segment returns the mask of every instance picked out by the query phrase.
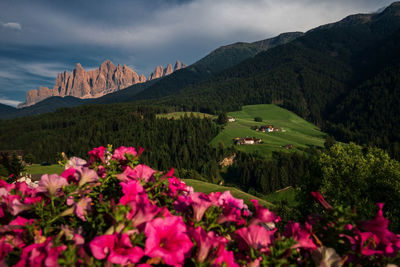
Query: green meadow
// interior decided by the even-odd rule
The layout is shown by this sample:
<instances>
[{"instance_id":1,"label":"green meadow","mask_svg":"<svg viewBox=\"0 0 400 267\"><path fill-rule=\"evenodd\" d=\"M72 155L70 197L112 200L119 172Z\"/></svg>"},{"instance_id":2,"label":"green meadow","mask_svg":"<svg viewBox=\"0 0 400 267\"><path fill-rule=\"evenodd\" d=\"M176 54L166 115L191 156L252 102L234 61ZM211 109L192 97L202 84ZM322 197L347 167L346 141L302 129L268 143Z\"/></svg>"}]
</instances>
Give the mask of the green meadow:
<instances>
[{"instance_id":1,"label":"green meadow","mask_svg":"<svg viewBox=\"0 0 400 267\"><path fill-rule=\"evenodd\" d=\"M26 166L25 167L25 172L33 175L38 174L60 174L63 172L64 168L64 167L58 164L54 164L47 166L42 166L39 164L32 164L34 165Z\"/></svg>"},{"instance_id":2,"label":"green meadow","mask_svg":"<svg viewBox=\"0 0 400 267\"><path fill-rule=\"evenodd\" d=\"M228 122L224 128L211 142L214 147L221 143L226 147L234 145L233 139L237 137L243 138L248 137L262 138L263 144L245 145L236 145L237 149L248 153L257 152L266 156L270 155L272 151L288 151L285 147L288 143L293 145L292 151L299 151L312 146L318 146L322 147L324 143L326 134L322 133L319 128L301 118L292 112L272 104L263 104L259 105L253 105L243 106L242 110L228 113L228 117L233 117L237 120L234 122ZM279 128L279 132L272 132L268 133L258 132L250 128L253 126L260 126L263 125L272 125L276 128ZM261 117L263 122L255 122L254 117Z\"/></svg>"}]
</instances>

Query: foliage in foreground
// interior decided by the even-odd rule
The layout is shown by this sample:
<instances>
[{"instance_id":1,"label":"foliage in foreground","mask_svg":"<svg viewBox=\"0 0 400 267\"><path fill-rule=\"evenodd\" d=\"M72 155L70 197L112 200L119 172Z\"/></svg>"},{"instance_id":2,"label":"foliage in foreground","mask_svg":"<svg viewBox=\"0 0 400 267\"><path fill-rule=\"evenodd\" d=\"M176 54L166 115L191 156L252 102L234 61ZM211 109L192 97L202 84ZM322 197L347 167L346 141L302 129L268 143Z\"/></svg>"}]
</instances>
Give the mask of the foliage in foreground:
<instances>
[{"instance_id":1,"label":"foliage in foreground","mask_svg":"<svg viewBox=\"0 0 400 267\"><path fill-rule=\"evenodd\" d=\"M314 196L326 210L322 214L310 216L304 226L297 222L289 222L284 226L280 225L280 218L268 209L261 206L254 199L251 211L242 200L234 198L229 191L206 194L195 192L172 174L173 170L166 173L160 173L143 164L139 164L138 158L142 151L137 152L134 148L121 147L115 150L98 147L89 152L90 158L88 162L79 158L65 159L65 171L60 175L43 175L38 184L23 181L10 184L0 179L0 265L31 266L98 266L114 264L144 266L160 265L183 266L267 266L308 265L335 266L360 264L383 266L390 262L399 263L400 236L388 231L389 221L383 217L381 203L375 218L371 220L359 221L355 212L347 208L340 207L334 208L323 199L319 192L313 192Z\"/></svg>"}]
</instances>

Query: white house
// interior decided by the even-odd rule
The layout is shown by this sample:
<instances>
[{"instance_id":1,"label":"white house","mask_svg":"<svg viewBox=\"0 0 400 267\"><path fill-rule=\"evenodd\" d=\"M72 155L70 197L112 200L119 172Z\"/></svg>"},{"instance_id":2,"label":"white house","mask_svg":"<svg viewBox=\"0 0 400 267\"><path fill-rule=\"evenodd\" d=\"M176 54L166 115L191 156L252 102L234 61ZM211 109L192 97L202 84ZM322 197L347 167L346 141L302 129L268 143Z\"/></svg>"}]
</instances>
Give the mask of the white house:
<instances>
[{"instance_id":1,"label":"white house","mask_svg":"<svg viewBox=\"0 0 400 267\"><path fill-rule=\"evenodd\" d=\"M228 122L235 122L235 118L233 117L229 117L228 120Z\"/></svg>"}]
</instances>

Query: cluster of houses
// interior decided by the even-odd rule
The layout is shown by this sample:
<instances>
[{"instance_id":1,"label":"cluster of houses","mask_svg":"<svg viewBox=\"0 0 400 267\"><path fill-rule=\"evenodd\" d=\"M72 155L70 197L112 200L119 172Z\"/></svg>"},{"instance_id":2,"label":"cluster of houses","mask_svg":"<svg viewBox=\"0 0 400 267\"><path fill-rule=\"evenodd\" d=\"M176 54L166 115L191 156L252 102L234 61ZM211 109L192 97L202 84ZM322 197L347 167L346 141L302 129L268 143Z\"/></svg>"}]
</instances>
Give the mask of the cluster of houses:
<instances>
[{"instance_id":1,"label":"cluster of houses","mask_svg":"<svg viewBox=\"0 0 400 267\"><path fill-rule=\"evenodd\" d=\"M251 129L259 132L279 132L279 128L277 128L272 125L264 125L260 126L252 126Z\"/></svg>"},{"instance_id":2,"label":"cluster of houses","mask_svg":"<svg viewBox=\"0 0 400 267\"><path fill-rule=\"evenodd\" d=\"M237 137L235 138L234 139L234 143L237 145L249 145L258 144L262 143L262 138L248 137L243 138Z\"/></svg>"}]
</instances>

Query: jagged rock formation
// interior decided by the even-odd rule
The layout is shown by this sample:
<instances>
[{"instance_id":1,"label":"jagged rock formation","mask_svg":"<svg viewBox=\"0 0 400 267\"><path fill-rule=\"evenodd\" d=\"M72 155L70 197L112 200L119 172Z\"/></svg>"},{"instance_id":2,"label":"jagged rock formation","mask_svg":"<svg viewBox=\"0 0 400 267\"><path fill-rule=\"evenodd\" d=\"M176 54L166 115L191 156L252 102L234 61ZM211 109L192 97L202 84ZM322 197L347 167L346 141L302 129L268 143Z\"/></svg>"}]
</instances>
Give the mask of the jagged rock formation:
<instances>
[{"instance_id":1,"label":"jagged rock formation","mask_svg":"<svg viewBox=\"0 0 400 267\"><path fill-rule=\"evenodd\" d=\"M181 63L178 59L175 64L174 68L173 69L171 64L168 64L166 68L165 69L161 66L157 66L153 72L150 75L148 80L152 80L164 77L169 75L175 71L187 67L187 65L182 62Z\"/></svg>"},{"instance_id":2,"label":"jagged rock formation","mask_svg":"<svg viewBox=\"0 0 400 267\"><path fill-rule=\"evenodd\" d=\"M115 66L110 60L105 60L98 69L90 70L86 72L82 67L80 63L77 64L75 69L70 73L66 71L58 74L53 88L51 89L41 86L38 91L36 89L28 91L26 95L26 102L17 107L24 107L32 105L46 98L53 96L59 96L63 97L68 96L72 96L80 98L96 98L128 87L134 84L145 82L146 78L143 74L140 76L133 70L126 65L120 66L122 65Z\"/></svg>"}]
</instances>

